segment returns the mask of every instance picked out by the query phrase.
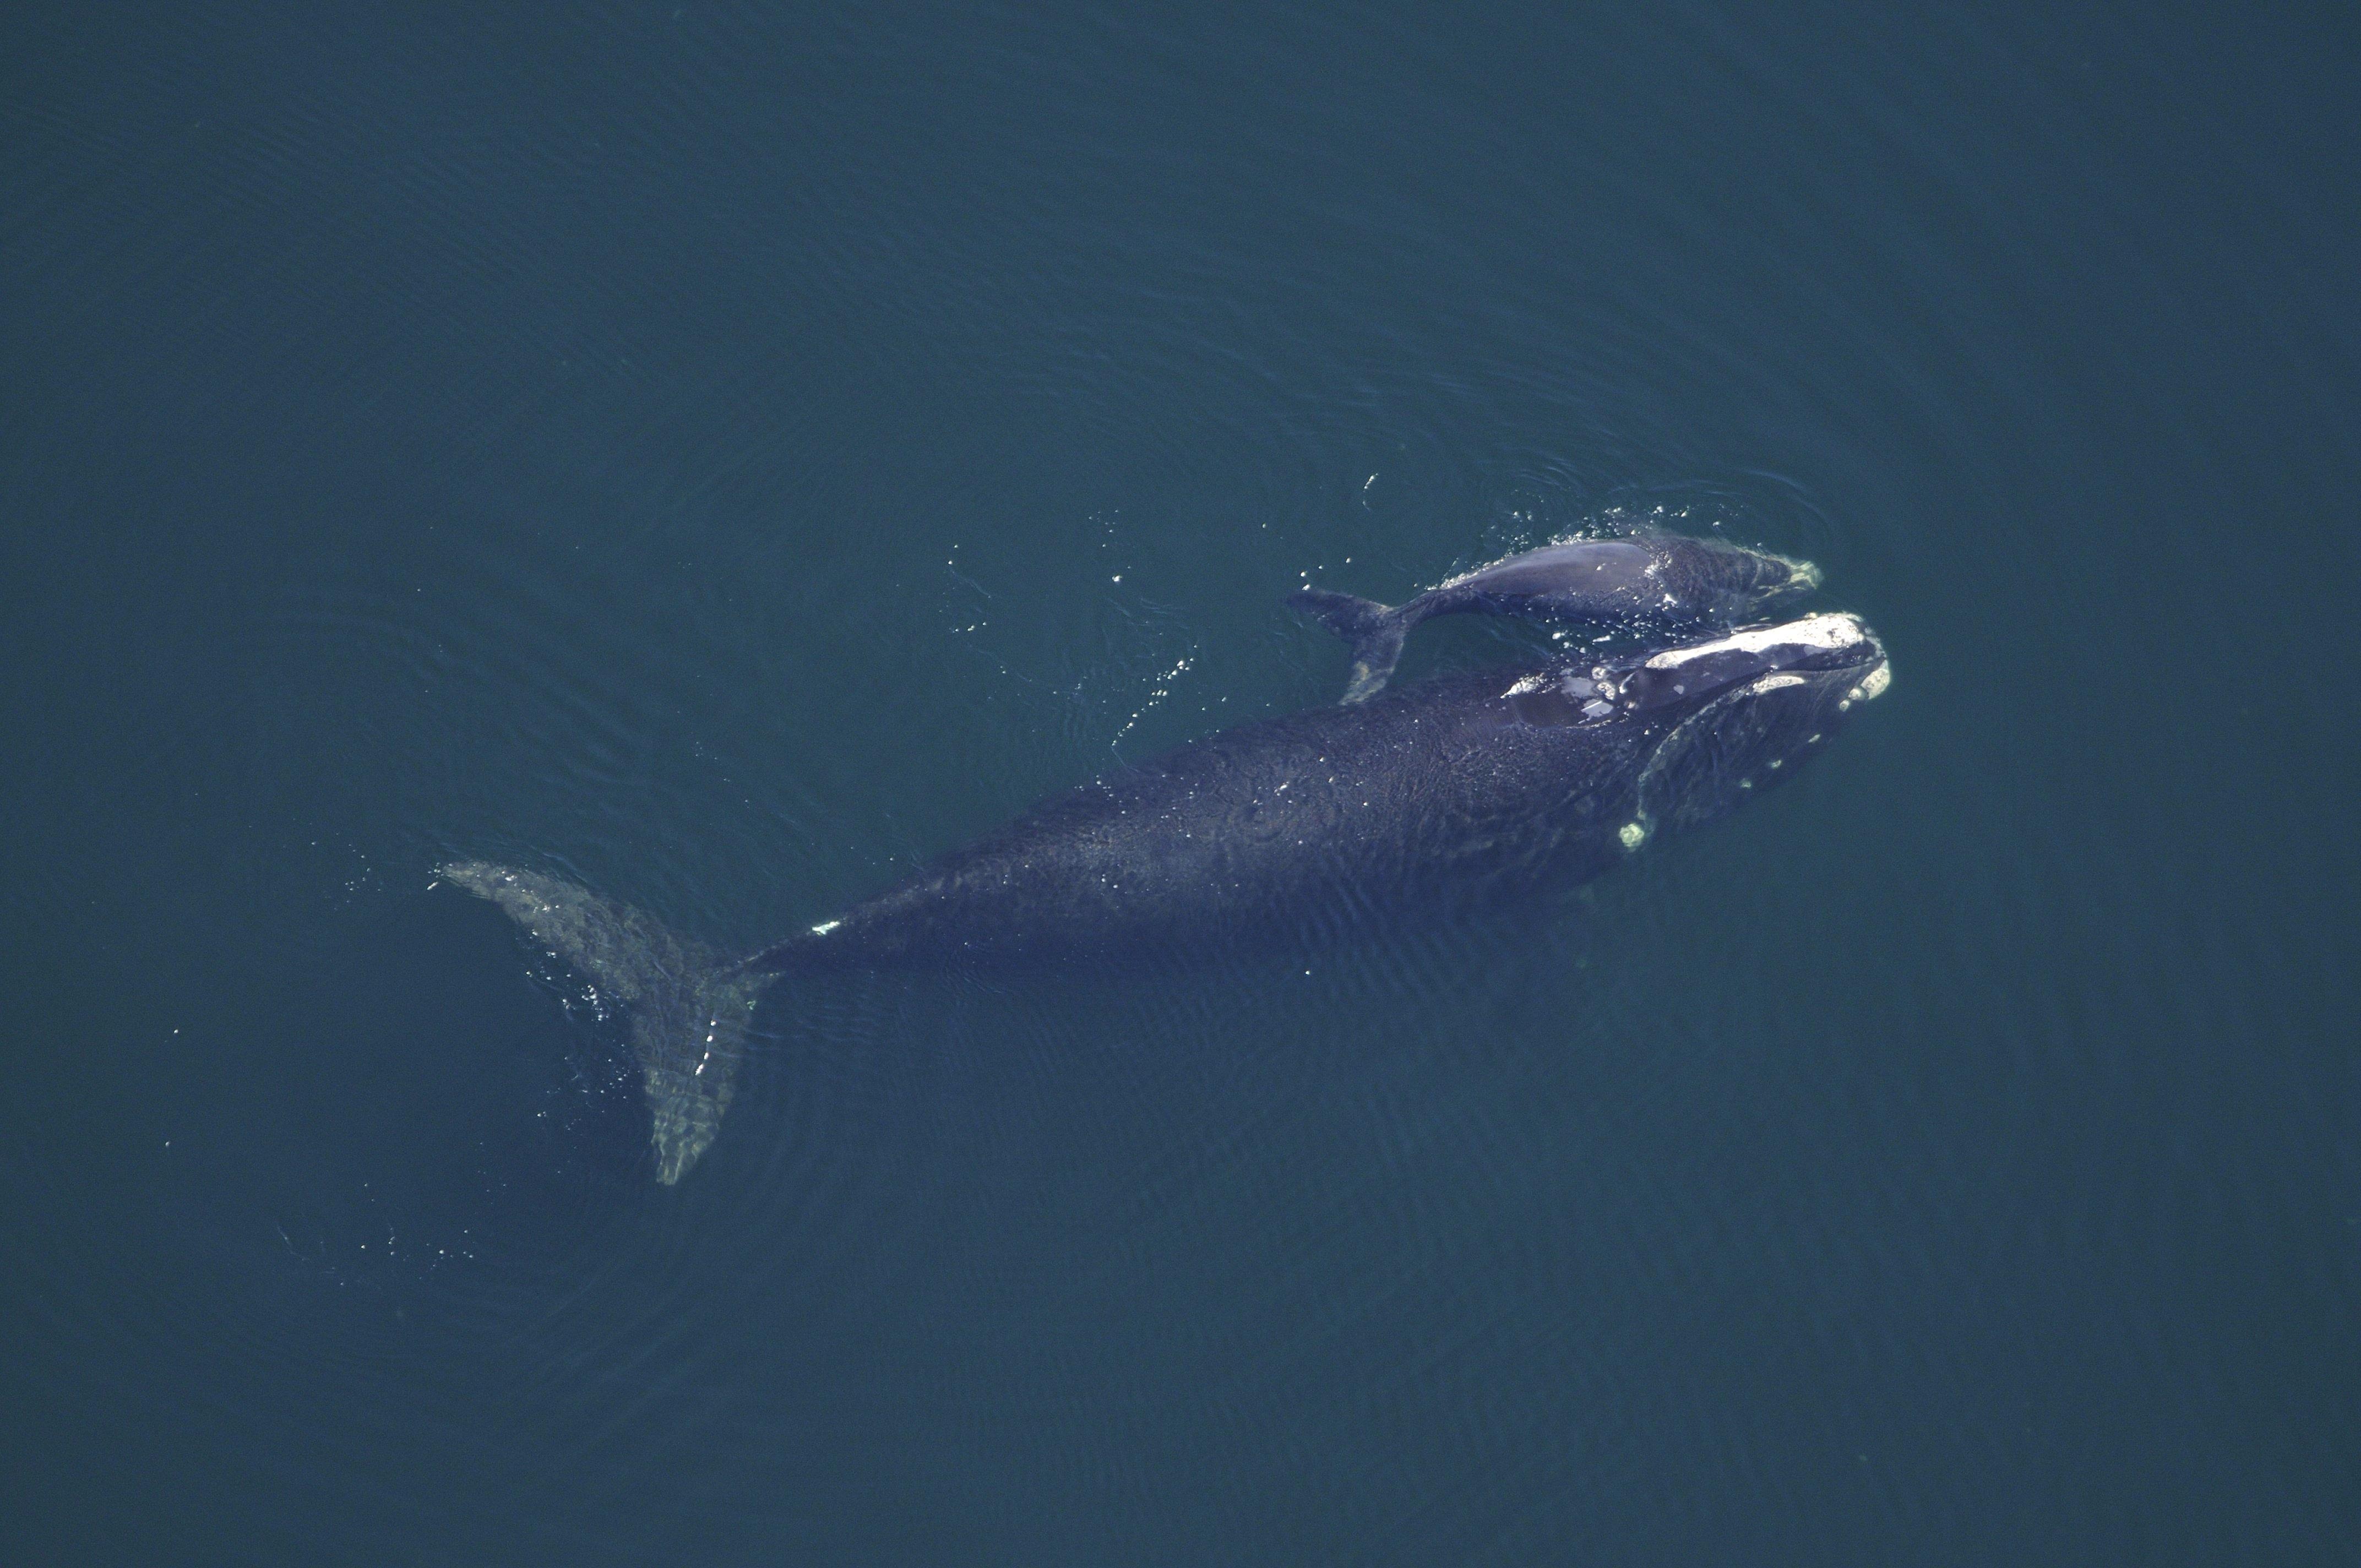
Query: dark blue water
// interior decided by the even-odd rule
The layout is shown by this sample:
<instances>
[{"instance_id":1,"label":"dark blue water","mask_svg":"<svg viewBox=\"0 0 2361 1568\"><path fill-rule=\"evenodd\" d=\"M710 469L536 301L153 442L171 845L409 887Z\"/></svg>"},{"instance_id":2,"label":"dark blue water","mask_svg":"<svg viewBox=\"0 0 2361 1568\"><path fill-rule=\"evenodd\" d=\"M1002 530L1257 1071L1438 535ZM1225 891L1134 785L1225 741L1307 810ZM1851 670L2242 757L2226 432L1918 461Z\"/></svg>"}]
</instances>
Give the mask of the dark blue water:
<instances>
[{"instance_id":1,"label":"dark blue water","mask_svg":"<svg viewBox=\"0 0 2361 1568\"><path fill-rule=\"evenodd\" d=\"M2361 1559L2361 1142L2353 736L2361 371L2356 30L2333 9L1641 7L1553 21L1526 8L844 9L17 6L0 26L0 472L7 1057L0 1241L5 1530L24 1562L2340 1563ZM454 855L545 867L736 948L807 924L1058 787L1240 718L1333 700L1343 652L1279 601L1304 576L1390 599L1509 550L1648 517L1812 558L1893 650L1895 686L1793 786L1549 909L1373 943L1312 967L1148 981L843 980L778 999L715 1153L678 1188L655 1187L625 1047L488 907L428 884ZM1404 677L1531 647L1528 632L1461 621L1420 632Z\"/></svg>"}]
</instances>

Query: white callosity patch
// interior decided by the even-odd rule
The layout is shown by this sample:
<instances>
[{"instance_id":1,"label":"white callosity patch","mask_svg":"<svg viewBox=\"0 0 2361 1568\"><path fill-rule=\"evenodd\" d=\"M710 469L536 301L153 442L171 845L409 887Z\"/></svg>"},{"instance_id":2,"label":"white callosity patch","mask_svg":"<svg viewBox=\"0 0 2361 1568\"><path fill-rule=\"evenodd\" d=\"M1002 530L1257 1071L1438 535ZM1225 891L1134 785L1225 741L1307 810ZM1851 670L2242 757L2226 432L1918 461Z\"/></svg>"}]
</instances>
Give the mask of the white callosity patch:
<instances>
[{"instance_id":1,"label":"white callosity patch","mask_svg":"<svg viewBox=\"0 0 2361 1568\"><path fill-rule=\"evenodd\" d=\"M1882 662L1856 685L1838 705L1839 712L1847 710L1855 703L1872 700L1888 689L1892 681L1890 663Z\"/></svg>"},{"instance_id":2,"label":"white callosity patch","mask_svg":"<svg viewBox=\"0 0 2361 1568\"><path fill-rule=\"evenodd\" d=\"M1648 668L1672 670L1699 658L1727 652L1765 652L1777 648L1801 648L1831 652L1856 646L1869 640L1866 627L1856 616L1826 612L1772 626L1752 628L1713 641L1664 651L1648 660Z\"/></svg>"},{"instance_id":3,"label":"white callosity patch","mask_svg":"<svg viewBox=\"0 0 2361 1568\"><path fill-rule=\"evenodd\" d=\"M1778 673L1761 677L1747 688L1748 695L1759 696L1787 687L1801 686L1806 684L1803 676L1788 673Z\"/></svg>"},{"instance_id":4,"label":"white callosity patch","mask_svg":"<svg viewBox=\"0 0 2361 1568\"><path fill-rule=\"evenodd\" d=\"M1619 841L1628 850L1637 850L1647 838L1648 828L1644 822L1636 819L1623 825L1618 831Z\"/></svg>"}]
</instances>

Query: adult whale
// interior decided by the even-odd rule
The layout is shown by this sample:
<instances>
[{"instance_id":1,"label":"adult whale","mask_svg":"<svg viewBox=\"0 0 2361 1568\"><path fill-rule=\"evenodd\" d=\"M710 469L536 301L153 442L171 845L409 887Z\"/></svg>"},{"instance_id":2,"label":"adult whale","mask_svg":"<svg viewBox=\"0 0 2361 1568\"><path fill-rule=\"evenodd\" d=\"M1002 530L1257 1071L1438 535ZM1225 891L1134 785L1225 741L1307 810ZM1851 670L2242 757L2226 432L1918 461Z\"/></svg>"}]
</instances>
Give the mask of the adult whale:
<instances>
[{"instance_id":1,"label":"adult whale","mask_svg":"<svg viewBox=\"0 0 2361 1568\"><path fill-rule=\"evenodd\" d=\"M446 865L441 875L495 903L625 1012L652 1113L658 1181L676 1182L710 1146L730 1101L752 1010L764 988L782 977L847 970L1108 960L1322 946L1368 924L1568 887L1600 874L1657 833L1715 819L1821 749L1857 705L1883 692L1890 676L1883 646L1857 617L1826 614L1611 660L1473 670L1414 684L1368 704L1317 708L1237 726L1055 796L878 894L753 955L732 960L632 909L544 873L478 861Z\"/></svg>"},{"instance_id":2,"label":"adult whale","mask_svg":"<svg viewBox=\"0 0 2361 1568\"><path fill-rule=\"evenodd\" d=\"M1343 703L1363 702L1385 688L1411 629L1433 616L1472 612L1593 624L1653 632L1734 626L1819 586L1821 573L1814 565L1726 543L1656 530L1641 530L1619 537L1559 543L1510 556L1455 577L1393 607L1310 585L1290 593L1288 603L1311 614L1349 643L1353 663Z\"/></svg>"}]
</instances>

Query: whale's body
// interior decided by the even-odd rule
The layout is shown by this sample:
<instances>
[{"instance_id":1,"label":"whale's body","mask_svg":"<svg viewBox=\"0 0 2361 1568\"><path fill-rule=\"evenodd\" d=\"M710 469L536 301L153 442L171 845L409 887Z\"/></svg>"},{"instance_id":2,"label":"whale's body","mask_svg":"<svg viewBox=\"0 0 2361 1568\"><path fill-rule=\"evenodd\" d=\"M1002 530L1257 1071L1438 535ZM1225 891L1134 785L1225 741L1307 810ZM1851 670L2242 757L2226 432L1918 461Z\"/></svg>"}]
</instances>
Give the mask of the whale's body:
<instances>
[{"instance_id":1,"label":"whale's body","mask_svg":"<svg viewBox=\"0 0 2361 1568\"><path fill-rule=\"evenodd\" d=\"M1375 925L1463 905L1495 905L1589 881L1664 828L1686 828L1721 815L1825 745L1853 706L1883 689L1884 653L1854 617L1828 615L1601 663L1466 671L1408 686L1370 703L1306 710L1232 728L1051 797L895 885L748 958L730 962L631 909L542 873L472 861L443 868L448 878L496 902L627 1011L654 1116L659 1179L675 1181L709 1145L728 1102L748 1019L763 986L781 977L845 970L1173 959L1227 950L1308 950Z\"/></svg>"},{"instance_id":2,"label":"whale's body","mask_svg":"<svg viewBox=\"0 0 2361 1568\"><path fill-rule=\"evenodd\" d=\"M1442 614L1480 613L1658 633L1733 626L1817 586L1819 572L1813 565L1723 542L1649 529L1616 537L1557 543L1502 559L1440 584L1395 607L1310 585L1293 592L1288 602L1317 619L1350 644L1352 663L1343 703L1362 703L1384 689L1412 629Z\"/></svg>"},{"instance_id":3,"label":"whale's body","mask_svg":"<svg viewBox=\"0 0 2361 1568\"><path fill-rule=\"evenodd\" d=\"M779 970L1143 957L1276 942L1299 948L1439 900L1485 900L1589 877L1612 861L1617 830L1633 818L1639 763L1654 728L1526 722L1504 690L1534 673L1512 668L1465 672L1422 683L1361 708L1322 707L1244 724L1049 797L995 830L934 861L915 876L756 956L753 967Z\"/></svg>"}]
</instances>

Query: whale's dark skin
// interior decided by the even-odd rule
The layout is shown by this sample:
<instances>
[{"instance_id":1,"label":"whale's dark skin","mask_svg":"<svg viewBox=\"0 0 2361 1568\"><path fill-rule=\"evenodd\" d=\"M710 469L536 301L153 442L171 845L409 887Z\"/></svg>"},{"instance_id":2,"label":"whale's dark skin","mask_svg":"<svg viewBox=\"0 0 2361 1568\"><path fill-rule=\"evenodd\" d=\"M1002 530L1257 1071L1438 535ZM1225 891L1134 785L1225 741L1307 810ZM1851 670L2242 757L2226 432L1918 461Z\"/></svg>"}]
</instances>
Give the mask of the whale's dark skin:
<instances>
[{"instance_id":1,"label":"whale's dark skin","mask_svg":"<svg viewBox=\"0 0 2361 1568\"><path fill-rule=\"evenodd\" d=\"M1324 588L1305 587L1290 595L1289 603L1312 615L1351 644L1353 663L1343 703L1364 702L1386 687L1410 630L1436 615L1480 613L1653 630L1733 626L1817 586L1820 575L1815 565L1714 540L1649 530L1620 537L1553 544L1497 562L1431 588L1395 608Z\"/></svg>"},{"instance_id":2,"label":"whale's dark skin","mask_svg":"<svg viewBox=\"0 0 2361 1568\"><path fill-rule=\"evenodd\" d=\"M628 1010L654 1115L659 1179L675 1181L710 1142L728 1098L747 1019L763 987L778 977L844 970L1182 958L1239 948L1298 951L1446 906L1493 905L1582 883L1615 865L1659 828L1686 828L1720 816L1824 747L1852 707L1884 686L1884 656L1874 637L1850 615L1816 618L1606 663L1481 669L1421 682L1367 704L1313 709L1237 726L1055 796L873 897L735 963L666 932L647 916L540 873L471 862L443 868L443 875L496 902Z\"/></svg>"}]
</instances>

